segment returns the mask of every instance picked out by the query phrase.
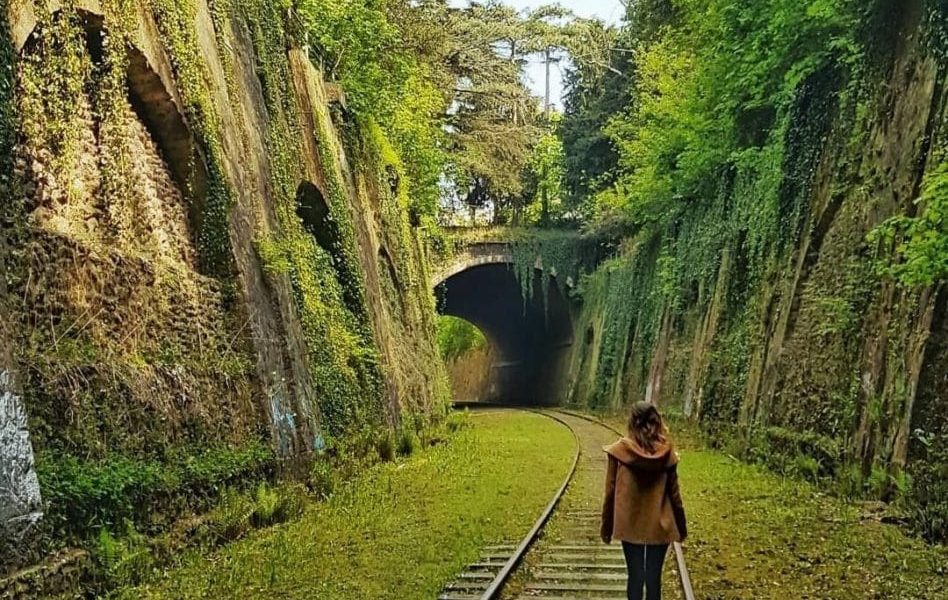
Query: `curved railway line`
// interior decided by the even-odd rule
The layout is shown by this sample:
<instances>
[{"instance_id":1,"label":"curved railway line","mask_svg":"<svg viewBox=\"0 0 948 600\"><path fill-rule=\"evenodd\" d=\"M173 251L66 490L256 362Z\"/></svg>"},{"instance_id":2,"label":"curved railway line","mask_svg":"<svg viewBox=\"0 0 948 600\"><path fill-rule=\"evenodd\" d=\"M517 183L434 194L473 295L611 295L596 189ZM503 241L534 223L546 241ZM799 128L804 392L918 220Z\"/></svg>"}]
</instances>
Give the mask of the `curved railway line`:
<instances>
[{"instance_id":1,"label":"curved railway line","mask_svg":"<svg viewBox=\"0 0 948 600\"><path fill-rule=\"evenodd\" d=\"M599 524L606 459L602 446L612 442L619 433L607 425L586 416L565 411L534 410L538 413L560 422L571 430L577 442L577 451L567 477L527 535L522 540L485 547L480 558L443 589L438 600L492 600L498 598L524 600L624 600L626 596L626 571L621 545L615 543L605 546L599 538ZM666 598L693 600L694 596L680 545L676 544L673 551L675 559L666 566L666 580L672 574L680 585L666 587Z\"/></svg>"}]
</instances>

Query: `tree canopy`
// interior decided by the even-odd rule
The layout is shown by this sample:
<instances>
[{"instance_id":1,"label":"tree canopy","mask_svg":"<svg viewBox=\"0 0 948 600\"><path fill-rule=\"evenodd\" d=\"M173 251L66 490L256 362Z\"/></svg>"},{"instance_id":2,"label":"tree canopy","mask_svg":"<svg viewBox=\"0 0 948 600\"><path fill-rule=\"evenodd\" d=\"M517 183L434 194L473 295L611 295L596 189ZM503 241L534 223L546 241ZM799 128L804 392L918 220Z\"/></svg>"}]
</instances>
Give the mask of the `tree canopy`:
<instances>
[{"instance_id":1,"label":"tree canopy","mask_svg":"<svg viewBox=\"0 0 948 600\"><path fill-rule=\"evenodd\" d=\"M416 212L448 221L466 218L478 209L491 208L491 220L523 222L525 218L549 219L549 210L529 211L528 206L541 202L539 194L552 194L549 183L538 185L537 161L562 160L562 151L550 152L550 132L556 127L543 109L543 100L532 95L524 81L524 68L532 58L541 57L552 62L568 55L591 71L613 69L607 59L614 32L599 21L579 19L555 4L522 13L496 0L456 7L443 0L296 0L292 8L302 24L303 35L315 62L321 65L327 77L337 80L345 90L348 106L358 119L375 121L392 141L410 179L411 196ZM555 166L546 169L558 178L562 168Z\"/></svg>"}]
</instances>

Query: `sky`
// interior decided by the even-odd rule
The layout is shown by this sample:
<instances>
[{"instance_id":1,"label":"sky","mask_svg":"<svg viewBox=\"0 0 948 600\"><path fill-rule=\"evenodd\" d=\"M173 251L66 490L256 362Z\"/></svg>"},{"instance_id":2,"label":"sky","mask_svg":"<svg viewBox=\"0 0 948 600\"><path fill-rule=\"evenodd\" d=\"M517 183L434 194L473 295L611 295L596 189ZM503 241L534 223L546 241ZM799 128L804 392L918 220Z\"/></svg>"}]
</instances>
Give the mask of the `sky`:
<instances>
[{"instance_id":1,"label":"sky","mask_svg":"<svg viewBox=\"0 0 948 600\"><path fill-rule=\"evenodd\" d=\"M504 3L521 10L530 9L549 4L557 3L579 16L588 18L597 17L610 24L619 24L624 13L624 8L620 0L555 0L504 0ZM544 96L545 70L542 61L536 60L527 69L527 81L534 93L538 96ZM561 64L552 66L551 79L551 95L555 106L562 107L563 88L561 70L565 65ZM467 4L467 0L452 0L452 4L462 6Z\"/></svg>"}]
</instances>

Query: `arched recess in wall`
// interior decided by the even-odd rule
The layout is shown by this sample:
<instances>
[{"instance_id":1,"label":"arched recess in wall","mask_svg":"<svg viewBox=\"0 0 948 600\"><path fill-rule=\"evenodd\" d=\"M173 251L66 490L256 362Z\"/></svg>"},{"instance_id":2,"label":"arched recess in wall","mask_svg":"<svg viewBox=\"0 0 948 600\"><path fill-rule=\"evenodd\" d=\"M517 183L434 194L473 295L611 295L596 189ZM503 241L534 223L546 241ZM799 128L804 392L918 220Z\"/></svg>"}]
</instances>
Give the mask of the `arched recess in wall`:
<instances>
[{"instance_id":1,"label":"arched recess in wall","mask_svg":"<svg viewBox=\"0 0 948 600\"><path fill-rule=\"evenodd\" d=\"M304 181L298 187L296 197L296 212L304 228L315 240L318 245L330 256L336 277L343 292L343 299L347 307L353 314L360 315L364 313L361 299L347 278L350 268L344 250L344 244L338 224L334 219L322 193L319 188L309 181Z\"/></svg>"},{"instance_id":2,"label":"arched recess in wall","mask_svg":"<svg viewBox=\"0 0 948 600\"><path fill-rule=\"evenodd\" d=\"M157 149L161 160L177 191L186 204L187 220L186 224L191 244L196 246L198 233L203 225L202 220L209 179L207 165L204 155L176 102L153 66L143 52L137 48L130 46L126 48L125 99ZM106 39L108 34L103 14L77 7L70 14L64 9L56 10L51 19L76 18L84 40L86 50L97 72L105 67ZM43 38L42 24L34 24L30 34L24 39L19 49L20 55L25 56L34 52ZM92 73L92 82L102 74ZM122 51L113 47L112 52Z\"/></svg>"},{"instance_id":3,"label":"arched recess in wall","mask_svg":"<svg viewBox=\"0 0 948 600\"><path fill-rule=\"evenodd\" d=\"M151 66L143 53L133 48L129 50L126 78L131 106L158 146L175 182L188 202L188 212L192 241L197 242L194 237L203 227L203 211L207 192L208 176L205 158L176 104L157 73Z\"/></svg>"}]
</instances>

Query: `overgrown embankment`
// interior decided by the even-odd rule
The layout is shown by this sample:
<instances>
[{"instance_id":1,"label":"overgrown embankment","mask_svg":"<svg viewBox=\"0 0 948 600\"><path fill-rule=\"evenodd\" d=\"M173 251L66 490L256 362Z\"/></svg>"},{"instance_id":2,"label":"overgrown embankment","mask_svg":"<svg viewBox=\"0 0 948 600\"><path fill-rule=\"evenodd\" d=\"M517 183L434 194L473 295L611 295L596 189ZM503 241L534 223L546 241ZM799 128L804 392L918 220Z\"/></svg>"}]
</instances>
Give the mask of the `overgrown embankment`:
<instances>
[{"instance_id":1,"label":"overgrown embankment","mask_svg":"<svg viewBox=\"0 0 948 600\"><path fill-rule=\"evenodd\" d=\"M573 92L576 109L566 115L567 149L591 119L601 119L595 134L611 148L612 170L583 184L593 192L587 208L604 228L620 222L631 231L618 254L581 282L582 312L577 324L565 402L594 408L617 407L642 397L679 407L735 453L824 482L847 496L898 499L911 522L927 536L944 538L948 531L948 424L945 400L946 205L945 168L948 145L946 66L948 9L944 2L772 2L687 4L657 1L632 5L623 41L637 50L620 65L635 75L618 110L590 78Z\"/></svg>"},{"instance_id":2,"label":"overgrown embankment","mask_svg":"<svg viewBox=\"0 0 948 600\"><path fill-rule=\"evenodd\" d=\"M576 447L570 430L544 416L515 412L472 413L463 427L443 443L410 459L357 471L326 502L310 505L298 521L254 534L211 555L182 556L180 565L141 587L122 590L116 596L131 598L228 598L319 597L339 599L387 598L422 599L435 597L446 583L479 555L485 545L516 542L526 534L568 472ZM522 477L524 465L529 464L534 477Z\"/></svg>"},{"instance_id":3,"label":"overgrown embankment","mask_svg":"<svg viewBox=\"0 0 948 600\"><path fill-rule=\"evenodd\" d=\"M882 502L851 503L830 496L822 485L782 476L760 466L743 463L734 456L707 448L707 436L679 419L672 419L672 434L682 458L679 467L681 487L689 522L689 536L685 550L690 573L699 597L744 600L795 597L831 598L840 600L899 599L937 599L948 593L948 547L927 544L892 522ZM626 427L626 415L609 421L617 430Z\"/></svg>"},{"instance_id":4,"label":"overgrown embankment","mask_svg":"<svg viewBox=\"0 0 948 600\"><path fill-rule=\"evenodd\" d=\"M25 426L14 433L34 451L46 516L39 527L16 531L17 550L0 557L0 564L22 564L68 544L84 544L101 530L158 532L180 516L212 507L222 488L270 478L287 467L306 469L319 453L344 454L353 447L373 447L397 431L421 431L443 416L447 392L435 340L434 314L421 235L409 221L431 217L411 208L412 183L387 131L369 115L348 110L345 93L326 80L305 49L307 15L264 1L189 0L36 2L5 3L0 71L0 147L5 164L0 182L1 327L0 372L16 394L0 389L4 409L25 408ZM3 522L22 522L21 505L6 497L0 499ZM30 456L3 457L30 468Z\"/></svg>"}]
</instances>

